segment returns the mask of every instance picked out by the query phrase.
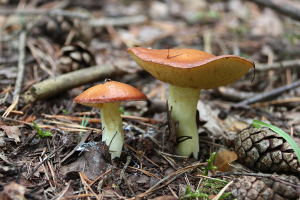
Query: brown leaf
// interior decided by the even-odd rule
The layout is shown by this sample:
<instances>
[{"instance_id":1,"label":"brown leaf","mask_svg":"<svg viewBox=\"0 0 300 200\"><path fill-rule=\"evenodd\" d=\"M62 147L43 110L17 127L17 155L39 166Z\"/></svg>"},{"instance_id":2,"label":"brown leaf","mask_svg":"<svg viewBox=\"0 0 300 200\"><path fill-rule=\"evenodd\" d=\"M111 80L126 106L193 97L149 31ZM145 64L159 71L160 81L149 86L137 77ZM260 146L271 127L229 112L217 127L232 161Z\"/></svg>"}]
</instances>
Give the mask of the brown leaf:
<instances>
[{"instance_id":1,"label":"brown leaf","mask_svg":"<svg viewBox=\"0 0 300 200\"><path fill-rule=\"evenodd\" d=\"M21 136L21 134L18 127L16 126L11 126L1 125L0 127L2 128L8 137L9 138L13 138L17 144L17 142L20 142L20 140L19 136Z\"/></svg>"},{"instance_id":2,"label":"brown leaf","mask_svg":"<svg viewBox=\"0 0 300 200\"><path fill-rule=\"evenodd\" d=\"M225 172L230 171L230 167L231 168L229 164L237 159L237 155L234 151L230 151L225 149L220 149L216 154L214 160L214 164L220 171Z\"/></svg>"},{"instance_id":3,"label":"brown leaf","mask_svg":"<svg viewBox=\"0 0 300 200\"><path fill-rule=\"evenodd\" d=\"M25 187L14 182L12 182L10 183L4 187L4 191L0 193L0 200L11 200L9 199L18 200L26 200L26 198L24 196L26 189Z\"/></svg>"}]
</instances>

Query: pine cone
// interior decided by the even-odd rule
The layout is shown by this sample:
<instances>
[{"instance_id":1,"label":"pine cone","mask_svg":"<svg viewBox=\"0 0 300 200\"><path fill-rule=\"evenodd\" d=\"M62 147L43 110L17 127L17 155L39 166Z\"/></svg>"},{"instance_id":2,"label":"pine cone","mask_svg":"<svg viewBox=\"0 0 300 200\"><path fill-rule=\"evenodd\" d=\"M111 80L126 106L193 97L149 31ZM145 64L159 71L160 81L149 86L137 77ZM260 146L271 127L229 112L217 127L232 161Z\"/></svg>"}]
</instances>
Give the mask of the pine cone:
<instances>
[{"instance_id":1,"label":"pine cone","mask_svg":"<svg viewBox=\"0 0 300 200\"><path fill-rule=\"evenodd\" d=\"M263 128L259 129L255 128L250 128L242 131L238 136L235 142L235 151L238 155L240 161L245 165L253 169L258 170L262 172L280 172L284 171L287 172L291 171L295 172L300 173L300 165L292 147L285 139L278 134L271 130L267 128Z\"/></svg>"},{"instance_id":2,"label":"pine cone","mask_svg":"<svg viewBox=\"0 0 300 200\"><path fill-rule=\"evenodd\" d=\"M92 55L85 45L81 42L77 42L77 43L73 45L65 46L61 49L61 55L59 59L59 70L61 73L65 73L92 66L95 63Z\"/></svg>"},{"instance_id":3,"label":"pine cone","mask_svg":"<svg viewBox=\"0 0 300 200\"><path fill-rule=\"evenodd\" d=\"M60 16L48 16L42 15L36 23L32 25L28 25L28 29L29 28L31 33L35 36L45 35L52 39L57 43L63 44L66 40L69 35L71 30L75 31L72 40L79 40L89 43L93 37L93 33L92 28L85 20L81 20L79 19Z\"/></svg>"},{"instance_id":4,"label":"pine cone","mask_svg":"<svg viewBox=\"0 0 300 200\"><path fill-rule=\"evenodd\" d=\"M229 187L226 192L231 192L231 199L235 198L239 200L249 199L254 200L278 200L291 199L295 199L299 198L300 189L293 187L281 182L272 180L271 178L258 177L252 176L242 176L236 179ZM300 182L298 178L293 176L280 175L282 176L274 176L278 180L280 179L290 183L297 186L300 186Z\"/></svg>"}]
</instances>

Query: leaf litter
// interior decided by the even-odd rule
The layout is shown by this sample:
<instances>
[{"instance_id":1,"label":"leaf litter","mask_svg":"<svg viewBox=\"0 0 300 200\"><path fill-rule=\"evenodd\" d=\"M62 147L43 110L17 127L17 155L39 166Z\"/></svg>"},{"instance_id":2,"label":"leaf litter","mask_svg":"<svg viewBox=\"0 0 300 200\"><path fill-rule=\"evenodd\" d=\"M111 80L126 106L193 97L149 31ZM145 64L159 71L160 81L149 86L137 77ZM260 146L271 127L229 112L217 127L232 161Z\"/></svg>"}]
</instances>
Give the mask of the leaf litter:
<instances>
[{"instance_id":1,"label":"leaf litter","mask_svg":"<svg viewBox=\"0 0 300 200\"><path fill-rule=\"evenodd\" d=\"M269 96L263 101L278 100L270 104L258 104L236 108L233 102L244 100L256 95L293 82L299 79L299 65L297 61L300 52L297 22L266 7L261 7L251 1L246 2L237 0L209 2L202 0L190 1L131 1L125 2L105 1L101 3L76 2L72 5L65 2L45 1L41 3L7 2L3 4L11 13L1 16L1 28L3 32L0 63L0 113L8 115L0 120L0 194L13 198L15 193L21 199L40 199L44 196L49 199L114 199L146 198L153 199L169 199L186 198L188 185L192 188L190 194L197 195L207 194L208 199L218 198L227 192L222 190L226 184L220 185L210 181L219 171L211 168L205 178L201 171L208 166L207 160L213 152L219 151L220 157L227 158L223 163L233 162L230 167L217 164L218 153L214 164L223 171L232 172L250 170L243 167L239 167L234 155L224 150L225 157L219 149L225 147L232 150L237 133L249 126L254 118L278 126L299 139L299 101L291 99L298 96L297 89L291 89L289 96L283 91L275 97ZM198 105L199 115L197 119L200 138L200 156L198 160L175 155L173 151L176 122L167 117L168 112L165 107L165 100L168 95L168 86L150 76L138 67L127 55L126 49L133 46L142 46L163 49L167 46L171 48L186 48L209 49L214 55L235 54L254 60L259 67L254 83L250 73L240 80L222 89L222 94L215 89L202 92ZM59 66L54 63L59 60L59 53L64 44L76 42L78 38L82 39L95 57L97 65L110 64L114 71L109 71L109 78L130 84L147 94L150 100L146 103L126 103L122 105L127 115L122 115L125 135L125 143L122 154L119 160L110 161L108 147L101 143L101 129L99 112L73 103L73 97L97 83L91 83L66 91L62 91L54 96L29 104L25 103L21 95L34 84L58 75ZM16 83L18 56L22 52L18 50L18 34L22 31L21 23L24 18L27 31L27 46L31 49L23 49L26 55L24 77L20 99L14 105L15 109L6 112L12 103L15 95L12 90ZM31 13L37 12L43 9L61 8L61 12L47 17L39 13L36 18ZM87 13L102 24L97 27L96 23L79 17L83 13ZM23 7L29 14L18 16L17 6ZM87 126L80 125L84 115L90 116ZM235 176L222 176L217 178L230 182ZM51 137L38 138L39 133L46 133ZM71 9L71 13L64 9L66 5ZM243 93L244 99L240 99L239 92ZM59 31L60 39L53 30ZM37 124L38 129L34 128L33 121ZM229 94L229 87L235 91ZM289 64L285 61L294 61Z\"/></svg>"}]
</instances>

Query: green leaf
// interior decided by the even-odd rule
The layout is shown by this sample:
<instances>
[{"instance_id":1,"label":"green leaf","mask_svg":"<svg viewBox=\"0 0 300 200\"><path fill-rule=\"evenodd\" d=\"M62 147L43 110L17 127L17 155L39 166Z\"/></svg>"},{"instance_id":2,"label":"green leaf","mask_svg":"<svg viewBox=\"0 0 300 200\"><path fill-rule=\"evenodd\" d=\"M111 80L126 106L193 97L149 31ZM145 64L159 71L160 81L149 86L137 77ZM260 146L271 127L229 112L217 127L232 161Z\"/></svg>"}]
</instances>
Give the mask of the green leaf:
<instances>
[{"instance_id":1,"label":"green leaf","mask_svg":"<svg viewBox=\"0 0 300 200\"><path fill-rule=\"evenodd\" d=\"M253 120L252 125L253 126L256 128L261 128L261 126L265 126L269 128L283 137L292 147L293 148L296 155L298 159L299 164L300 162L300 150L298 146L292 138L285 132L279 128L270 124L265 123L257 120Z\"/></svg>"},{"instance_id":2,"label":"green leaf","mask_svg":"<svg viewBox=\"0 0 300 200\"><path fill-rule=\"evenodd\" d=\"M39 138L42 138L50 136L50 137L53 136L51 132L49 131L42 131L34 121L33 122L35 128L36 128L38 135Z\"/></svg>"},{"instance_id":3,"label":"green leaf","mask_svg":"<svg viewBox=\"0 0 300 200\"><path fill-rule=\"evenodd\" d=\"M207 176L209 170L216 169L217 169L217 167L213 165L213 161L216 154L216 152L213 152L210 157L207 161L207 165L206 168L202 168L204 171L201 172L206 176Z\"/></svg>"},{"instance_id":4,"label":"green leaf","mask_svg":"<svg viewBox=\"0 0 300 200\"><path fill-rule=\"evenodd\" d=\"M63 108L62 112L67 115L69 115L69 113L65 110Z\"/></svg>"}]
</instances>

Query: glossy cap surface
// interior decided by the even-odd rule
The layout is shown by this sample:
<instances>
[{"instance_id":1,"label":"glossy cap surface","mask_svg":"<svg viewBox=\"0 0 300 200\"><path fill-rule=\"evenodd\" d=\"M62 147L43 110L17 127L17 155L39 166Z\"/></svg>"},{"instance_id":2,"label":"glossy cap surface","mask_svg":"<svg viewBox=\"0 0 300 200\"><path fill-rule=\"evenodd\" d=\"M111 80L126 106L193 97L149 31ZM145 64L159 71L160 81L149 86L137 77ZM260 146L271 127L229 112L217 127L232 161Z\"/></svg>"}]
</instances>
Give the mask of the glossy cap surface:
<instances>
[{"instance_id":1,"label":"glossy cap surface","mask_svg":"<svg viewBox=\"0 0 300 200\"><path fill-rule=\"evenodd\" d=\"M238 56L232 55L215 56L199 50L193 49L170 49L169 54L169 58L167 58L168 54L168 49L159 50L153 49L149 49L138 47L128 48L127 52L131 55L135 62L159 80L175 85L183 87L189 87L203 89L210 89L229 84L237 80L247 73L250 69L255 67L254 62Z\"/></svg>"},{"instance_id":2,"label":"glossy cap surface","mask_svg":"<svg viewBox=\"0 0 300 200\"><path fill-rule=\"evenodd\" d=\"M100 84L92 87L86 90L75 98L73 102L78 103L85 105L98 108L99 104L113 102L134 101L147 100L147 96L146 95L135 88L129 85L122 83L110 80Z\"/></svg>"}]
</instances>

